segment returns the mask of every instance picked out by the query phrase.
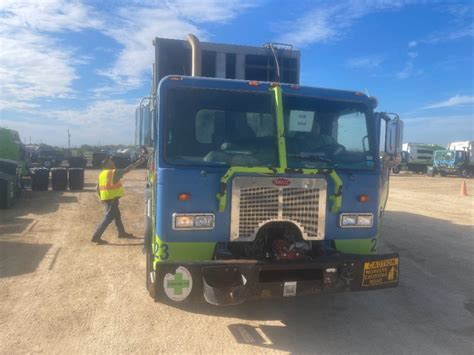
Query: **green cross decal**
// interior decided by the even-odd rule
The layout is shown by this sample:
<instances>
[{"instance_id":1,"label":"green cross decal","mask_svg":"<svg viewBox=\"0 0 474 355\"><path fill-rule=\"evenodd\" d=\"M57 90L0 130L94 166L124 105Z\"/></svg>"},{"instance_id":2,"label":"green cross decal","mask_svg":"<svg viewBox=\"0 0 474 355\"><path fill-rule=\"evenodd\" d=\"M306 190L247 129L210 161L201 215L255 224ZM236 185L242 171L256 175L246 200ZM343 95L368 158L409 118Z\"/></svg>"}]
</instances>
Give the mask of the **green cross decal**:
<instances>
[{"instance_id":1,"label":"green cross decal","mask_svg":"<svg viewBox=\"0 0 474 355\"><path fill-rule=\"evenodd\" d=\"M183 280L183 276L182 273L176 273L174 279L175 280L168 280L167 283L167 288L171 288L174 290L174 294L177 295L182 295L183 293L183 289L185 288L189 288L189 280Z\"/></svg>"}]
</instances>

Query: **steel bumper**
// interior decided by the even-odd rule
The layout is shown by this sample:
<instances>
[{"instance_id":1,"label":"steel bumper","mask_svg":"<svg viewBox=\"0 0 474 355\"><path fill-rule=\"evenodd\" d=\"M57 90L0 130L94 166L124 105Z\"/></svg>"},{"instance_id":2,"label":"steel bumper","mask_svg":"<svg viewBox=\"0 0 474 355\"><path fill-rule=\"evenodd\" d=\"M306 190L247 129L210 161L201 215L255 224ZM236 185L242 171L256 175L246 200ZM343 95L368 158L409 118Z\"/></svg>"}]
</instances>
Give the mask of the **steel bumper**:
<instances>
[{"instance_id":1,"label":"steel bumper","mask_svg":"<svg viewBox=\"0 0 474 355\"><path fill-rule=\"evenodd\" d=\"M252 260L227 260L185 264L180 264L192 270L194 280L199 279L205 301L214 305L233 305L242 303L248 300L261 298L286 297L324 293L364 291L387 288L397 287L399 283L399 258L397 253L380 255L350 255L344 254L322 257L315 261L263 262Z\"/></svg>"}]
</instances>

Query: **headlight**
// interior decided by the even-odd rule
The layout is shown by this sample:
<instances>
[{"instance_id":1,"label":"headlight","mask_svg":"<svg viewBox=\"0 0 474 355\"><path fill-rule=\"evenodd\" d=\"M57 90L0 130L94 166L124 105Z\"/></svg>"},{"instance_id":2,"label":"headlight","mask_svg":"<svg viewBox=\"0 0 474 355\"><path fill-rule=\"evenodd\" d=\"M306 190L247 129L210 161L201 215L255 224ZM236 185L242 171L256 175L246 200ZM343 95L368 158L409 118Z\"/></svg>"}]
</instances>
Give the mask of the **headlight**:
<instances>
[{"instance_id":1,"label":"headlight","mask_svg":"<svg viewBox=\"0 0 474 355\"><path fill-rule=\"evenodd\" d=\"M357 225L360 226L367 227L371 227L373 224L373 216L371 215L360 215L358 216Z\"/></svg>"},{"instance_id":2,"label":"headlight","mask_svg":"<svg viewBox=\"0 0 474 355\"><path fill-rule=\"evenodd\" d=\"M175 228L190 228L194 227L194 217L185 215L180 215L182 216L175 216L175 221L174 219L175 224Z\"/></svg>"},{"instance_id":3,"label":"headlight","mask_svg":"<svg viewBox=\"0 0 474 355\"><path fill-rule=\"evenodd\" d=\"M360 228L369 228L373 226L373 214L363 213L365 214L341 214L340 219L340 227L345 228L357 227Z\"/></svg>"},{"instance_id":4,"label":"headlight","mask_svg":"<svg viewBox=\"0 0 474 355\"><path fill-rule=\"evenodd\" d=\"M344 226L353 226L357 225L357 216L355 215L345 215L343 216L342 217L342 221L341 225Z\"/></svg>"},{"instance_id":5,"label":"headlight","mask_svg":"<svg viewBox=\"0 0 474 355\"><path fill-rule=\"evenodd\" d=\"M214 214L207 214L203 213L201 214L173 214L173 229L189 229L193 230L200 229L213 229L215 224L215 218Z\"/></svg>"}]
</instances>

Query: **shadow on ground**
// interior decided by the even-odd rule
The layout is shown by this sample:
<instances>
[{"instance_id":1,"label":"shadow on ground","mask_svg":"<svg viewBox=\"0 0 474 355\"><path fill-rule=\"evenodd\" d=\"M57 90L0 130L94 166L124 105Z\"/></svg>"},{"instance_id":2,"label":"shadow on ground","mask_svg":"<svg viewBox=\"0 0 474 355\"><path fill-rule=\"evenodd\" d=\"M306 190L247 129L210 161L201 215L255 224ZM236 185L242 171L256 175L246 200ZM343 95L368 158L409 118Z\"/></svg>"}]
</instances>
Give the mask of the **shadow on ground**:
<instances>
[{"instance_id":1,"label":"shadow on ground","mask_svg":"<svg viewBox=\"0 0 474 355\"><path fill-rule=\"evenodd\" d=\"M0 210L0 237L11 234L19 234L24 233L27 229L31 227L35 220L34 218L24 217L31 214L38 215L50 214L56 212L61 204L78 203L78 198L72 195L67 191L53 191L32 191L27 197L23 197L17 200L15 204L9 209ZM93 192L93 190L82 190L84 191Z\"/></svg>"},{"instance_id":2,"label":"shadow on ground","mask_svg":"<svg viewBox=\"0 0 474 355\"><path fill-rule=\"evenodd\" d=\"M15 242L0 241L0 278L16 276L31 273L35 271L52 245L50 244L35 244Z\"/></svg>"}]
</instances>

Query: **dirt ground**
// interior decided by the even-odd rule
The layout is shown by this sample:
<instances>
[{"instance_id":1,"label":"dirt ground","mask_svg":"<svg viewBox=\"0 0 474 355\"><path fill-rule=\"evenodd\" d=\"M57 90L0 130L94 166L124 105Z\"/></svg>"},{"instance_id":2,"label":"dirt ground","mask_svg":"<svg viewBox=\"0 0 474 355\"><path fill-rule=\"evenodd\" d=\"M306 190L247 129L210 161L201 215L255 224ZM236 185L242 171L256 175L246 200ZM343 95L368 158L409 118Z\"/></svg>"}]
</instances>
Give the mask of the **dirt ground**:
<instances>
[{"instance_id":1,"label":"dirt ground","mask_svg":"<svg viewBox=\"0 0 474 355\"><path fill-rule=\"evenodd\" d=\"M20 200L11 210L0 210L0 352L4 354L21 353L238 353L267 352L338 354L356 353L361 354L472 354L474 350L474 295L473 290L474 214L474 179L467 180L468 197L459 197L461 179L404 175L392 176L390 199L382 226L381 252L397 251L401 256L401 283L400 288L363 293L329 295L248 303L240 306L220 308L204 305L181 309L153 302L145 290L145 260L142 250L143 239L117 240L115 226L109 228L104 236L111 244L98 246L88 242L103 213L93 188L99 171L87 171L86 189L81 192L33 192L30 197ZM143 233L143 191L145 171L136 171L127 176L125 185L127 192L121 203L124 222L127 229L140 237Z\"/></svg>"}]
</instances>

